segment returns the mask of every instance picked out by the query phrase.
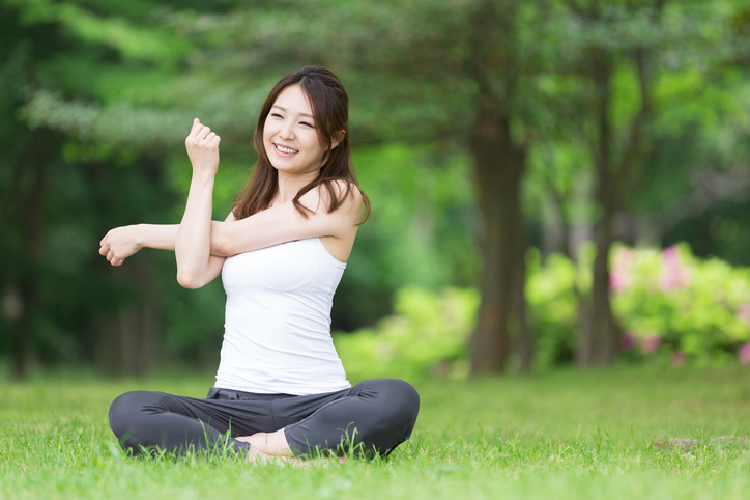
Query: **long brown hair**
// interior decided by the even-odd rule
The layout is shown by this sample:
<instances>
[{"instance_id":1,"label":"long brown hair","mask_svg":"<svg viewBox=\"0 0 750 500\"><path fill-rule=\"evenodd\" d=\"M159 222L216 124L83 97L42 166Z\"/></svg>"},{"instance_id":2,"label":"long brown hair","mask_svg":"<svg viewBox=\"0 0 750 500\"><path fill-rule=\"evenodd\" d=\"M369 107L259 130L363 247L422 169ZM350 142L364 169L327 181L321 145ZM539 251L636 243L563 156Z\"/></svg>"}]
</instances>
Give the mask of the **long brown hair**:
<instances>
[{"instance_id":1,"label":"long brown hair","mask_svg":"<svg viewBox=\"0 0 750 500\"><path fill-rule=\"evenodd\" d=\"M278 172L271 164L266 153L263 141L264 126L266 118L281 92L290 85L299 85L311 105L318 138L325 148L324 162L316 179L299 190L293 200L294 207L305 219L310 211L299 202L300 197L318 186L325 187L327 194L327 214L336 211L350 194L352 189L358 189L363 198L365 211L360 224L368 219L371 211L369 197L359 189L352 164L350 136L348 122L348 96L341 82L331 71L319 66L308 66L283 77L270 92L260 112L253 142L258 159L253 174L246 187L241 191L232 207L232 212L237 220L246 218L269 208L279 189L278 180ZM334 188L334 183L343 180L346 188L341 192ZM331 149L333 136L341 140L336 147ZM343 131L343 138L339 135Z\"/></svg>"}]
</instances>

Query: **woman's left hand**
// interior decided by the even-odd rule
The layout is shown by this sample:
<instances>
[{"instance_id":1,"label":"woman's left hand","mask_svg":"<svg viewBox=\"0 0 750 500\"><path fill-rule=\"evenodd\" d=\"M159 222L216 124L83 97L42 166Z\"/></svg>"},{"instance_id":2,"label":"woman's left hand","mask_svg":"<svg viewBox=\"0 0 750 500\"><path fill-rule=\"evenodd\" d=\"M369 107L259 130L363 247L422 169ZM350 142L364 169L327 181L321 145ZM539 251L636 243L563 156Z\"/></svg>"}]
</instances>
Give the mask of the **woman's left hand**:
<instances>
[{"instance_id":1,"label":"woman's left hand","mask_svg":"<svg viewBox=\"0 0 750 500\"><path fill-rule=\"evenodd\" d=\"M198 118L195 117L191 131L185 141L186 151L193 165L194 174L214 175L218 172L219 164L219 147L221 138L202 124Z\"/></svg>"}]
</instances>

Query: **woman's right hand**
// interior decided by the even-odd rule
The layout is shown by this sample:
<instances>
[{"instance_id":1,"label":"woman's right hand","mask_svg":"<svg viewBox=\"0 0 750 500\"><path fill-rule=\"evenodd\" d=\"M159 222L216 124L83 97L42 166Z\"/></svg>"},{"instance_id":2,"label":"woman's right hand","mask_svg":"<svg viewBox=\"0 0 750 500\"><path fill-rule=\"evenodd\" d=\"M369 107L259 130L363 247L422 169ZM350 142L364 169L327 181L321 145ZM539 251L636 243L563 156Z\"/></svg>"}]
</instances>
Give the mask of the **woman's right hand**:
<instances>
[{"instance_id":1,"label":"woman's right hand","mask_svg":"<svg viewBox=\"0 0 750 500\"><path fill-rule=\"evenodd\" d=\"M202 124L198 118L195 117L191 131L185 141L186 151L192 163L195 174L214 175L218 172L219 164L219 147L221 138Z\"/></svg>"},{"instance_id":2,"label":"woman's right hand","mask_svg":"<svg viewBox=\"0 0 750 500\"><path fill-rule=\"evenodd\" d=\"M125 258L137 253L143 246L141 244L137 226L136 225L118 227L110 230L100 242L100 246L99 253L107 258L111 265L116 267L121 266Z\"/></svg>"}]
</instances>

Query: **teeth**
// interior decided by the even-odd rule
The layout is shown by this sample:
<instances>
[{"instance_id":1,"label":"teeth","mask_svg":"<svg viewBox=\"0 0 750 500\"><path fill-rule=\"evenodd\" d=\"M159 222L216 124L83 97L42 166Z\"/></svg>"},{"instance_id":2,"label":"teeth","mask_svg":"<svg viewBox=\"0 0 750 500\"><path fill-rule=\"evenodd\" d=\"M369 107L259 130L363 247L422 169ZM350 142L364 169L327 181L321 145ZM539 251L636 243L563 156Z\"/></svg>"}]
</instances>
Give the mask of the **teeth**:
<instances>
[{"instance_id":1,"label":"teeth","mask_svg":"<svg viewBox=\"0 0 750 500\"><path fill-rule=\"evenodd\" d=\"M294 149L289 148L277 144L276 147L281 151L288 154L296 154L298 151Z\"/></svg>"}]
</instances>

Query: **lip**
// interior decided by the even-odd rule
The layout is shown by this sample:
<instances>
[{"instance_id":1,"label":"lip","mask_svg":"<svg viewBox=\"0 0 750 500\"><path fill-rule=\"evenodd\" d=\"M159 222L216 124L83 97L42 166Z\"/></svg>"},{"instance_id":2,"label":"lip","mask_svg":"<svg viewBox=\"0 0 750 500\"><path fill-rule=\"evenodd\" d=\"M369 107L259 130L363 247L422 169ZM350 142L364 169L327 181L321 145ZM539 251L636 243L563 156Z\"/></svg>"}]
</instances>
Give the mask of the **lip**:
<instances>
[{"instance_id":1,"label":"lip","mask_svg":"<svg viewBox=\"0 0 750 500\"><path fill-rule=\"evenodd\" d=\"M300 151L295 149L291 147L284 144L272 142L273 147L276 154L282 157L289 158L296 156L299 152ZM285 148L297 150L297 153L292 154L282 151L277 147L280 146Z\"/></svg>"}]
</instances>

